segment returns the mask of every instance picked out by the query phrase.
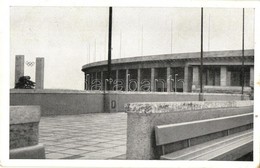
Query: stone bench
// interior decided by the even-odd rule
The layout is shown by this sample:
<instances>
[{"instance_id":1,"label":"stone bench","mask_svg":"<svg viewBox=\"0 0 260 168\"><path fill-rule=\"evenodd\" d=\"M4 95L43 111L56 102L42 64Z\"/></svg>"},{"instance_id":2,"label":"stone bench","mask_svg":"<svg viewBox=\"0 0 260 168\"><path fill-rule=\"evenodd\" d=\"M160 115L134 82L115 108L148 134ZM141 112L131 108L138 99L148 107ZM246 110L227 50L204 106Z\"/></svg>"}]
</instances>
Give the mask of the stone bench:
<instances>
[{"instance_id":1,"label":"stone bench","mask_svg":"<svg viewBox=\"0 0 260 168\"><path fill-rule=\"evenodd\" d=\"M244 156L253 151L253 112L248 114L244 114L205 120L194 121L175 124L171 124L165 125L155 126L156 145L162 147L162 154L160 159L167 160L232 160L236 160ZM180 141L184 141L188 145L184 149L173 152L167 153L165 152L168 144L173 144ZM223 135L215 139L211 139L210 136L215 133L219 133ZM243 127L244 125L248 129L238 132L234 130L239 127ZM204 139L204 142L198 142L197 138Z\"/></svg>"},{"instance_id":2,"label":"stone bench","mask_svg":"<svg viewBox=\"0 0 260 168\"><path fill-rule=\"evenodd\" d=\"M39 126L40 118L41 114L39 106L11 106L10 109L10 144L9 146L10 150L9 155L10 159L45 159L45 149L43 144L39 144L38 142L39 136Z\"/></svg>"},{"instance_id":3,"label":"stone bench","mask_svg":"<svg viewBox=\"0 0 260 168\"><path fill-rule=\"evenodd\" d=\"M125 107L127 115L127 145L126 158L129 160L148 160L159 159L162 154L162 150L160 146L156 146L155 135L155 126L180 123L203 120L212 119L221 117L225 117L244 114L252 113L253 109L253 101L187 101L185 102L170 102L132 103L126 104ZM179 150L184 148L187 144L182 142L178 142L177 144L166 148L173 151ZM215 138L221 136L217 133L210 138Z\"/></svg>"}]
</instances>

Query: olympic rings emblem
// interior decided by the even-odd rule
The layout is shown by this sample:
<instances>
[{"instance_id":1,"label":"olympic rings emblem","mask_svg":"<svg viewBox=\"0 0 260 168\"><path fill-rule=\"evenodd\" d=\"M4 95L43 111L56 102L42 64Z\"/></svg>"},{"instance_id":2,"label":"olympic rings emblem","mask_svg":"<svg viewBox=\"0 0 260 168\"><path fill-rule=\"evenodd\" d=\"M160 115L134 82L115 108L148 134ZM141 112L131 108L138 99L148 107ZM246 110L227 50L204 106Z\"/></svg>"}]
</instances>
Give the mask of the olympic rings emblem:
<instances>
[{"instance_id":1,"label":"olympic rings emblem","mask_svg":"<svg viewBox=\"0 0 260 168\"><path fill-rule=\"evenodd\" d=\"M34 66L35 62L32 62L26 61L26 65L31 67Z\"/></svg>"}]
</instances>

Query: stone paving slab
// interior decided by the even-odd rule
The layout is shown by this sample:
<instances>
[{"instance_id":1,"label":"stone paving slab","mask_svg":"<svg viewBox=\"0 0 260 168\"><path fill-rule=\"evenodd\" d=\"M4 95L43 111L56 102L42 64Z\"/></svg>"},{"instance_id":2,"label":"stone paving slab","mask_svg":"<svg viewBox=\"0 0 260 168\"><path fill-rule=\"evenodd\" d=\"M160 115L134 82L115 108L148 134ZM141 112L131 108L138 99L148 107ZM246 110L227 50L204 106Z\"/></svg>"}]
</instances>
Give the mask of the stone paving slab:
<instances>
[{"instance_id":1,"label":"stone paving slab","mask_svg":"<svg viewBox=\"0 0 260 168\"><path fill-rule=\"evenodd\" d=\"M45 145L46 159L60 159L103 160L109 159L118 160L126 159L126 131L127 123L126 121L127 117L126 113L94 113L90 114L55 116L41 117L39 128L39 142Z\"/></svg>"}]
</instances>

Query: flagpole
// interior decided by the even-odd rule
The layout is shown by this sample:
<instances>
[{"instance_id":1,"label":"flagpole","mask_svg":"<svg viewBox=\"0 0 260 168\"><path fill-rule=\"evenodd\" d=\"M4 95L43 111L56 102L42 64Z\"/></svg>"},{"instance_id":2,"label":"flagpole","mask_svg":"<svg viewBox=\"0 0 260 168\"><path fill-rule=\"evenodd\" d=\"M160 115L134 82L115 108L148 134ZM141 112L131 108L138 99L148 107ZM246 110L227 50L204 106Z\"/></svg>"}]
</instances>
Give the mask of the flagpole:
<instances>
[{"instance_id":1,"label":"flagpole","mask_svg":"<svg viewBox=\"0 0 260 168\"><path fill-rule=\"evenodd\" d=\"M109 34L108 43L108 68L107 66L108 72L108 79L112 78L111 77L111 61L112 45L112 7L109 7L109 29L108 36ZM109 82L108 83L108 88L106 89L111 90L111 86Z\"/></svg>"},{"instance_id":2,"label":"flagpole","mask_svg":"<svg viewBox=\"0 0 260 168\"><path fill-rule=\"evenodd\" d=\"M204 93L203 92L202 79L203 74L202 76L203 70L203 8L201 8L201 52L200 67L200 94ZM200 101L203 101L203 97L204 96L200 95Z\"/></svg>"},{"instance_id":3,"label":"flagpole","mask_svg":"<svg viewBox=\"0 0 260 168\"><path fill-rule=\"evenodd\" d=\"M242 25L242 97L244 93L244 13L245 11L243 7Z\"/></svg>"}]
</instances>

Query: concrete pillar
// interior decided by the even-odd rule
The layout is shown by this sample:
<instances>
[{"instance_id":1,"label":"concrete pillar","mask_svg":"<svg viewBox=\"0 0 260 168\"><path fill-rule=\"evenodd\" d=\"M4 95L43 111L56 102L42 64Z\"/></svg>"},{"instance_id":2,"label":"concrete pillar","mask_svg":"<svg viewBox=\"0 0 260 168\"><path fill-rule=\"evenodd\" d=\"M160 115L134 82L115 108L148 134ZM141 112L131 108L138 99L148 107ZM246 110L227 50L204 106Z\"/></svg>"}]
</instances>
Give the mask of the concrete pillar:
<instances>
[{"instance_id":1,"label":"concrete pillar","mask_svg":"<svg viewBox=\"0 0 260 168\"><path fill-rule=\"evenodd\" d=\"M98 76L98 72L96 72L95 75L95 90L97 90L97 86L98 82L97 84Z\"/></svg>"},{"instance_id":2,"label":"concrete pillar","mask_svg":"<svg viewBox=\"0 0 260 168\"><path fill-rule=\"evenodd\" d=\"M183 92L188 92L189 88L188 89L189 86L188 82L189 84L189 67L186 65L185 64L184 71L184 79L183 88Z\"/></svg>"},{"instance_id":3,"label":"concrete pillar","mask_svg":"<svg viewBox=\"0 0 260 168\"><path fill-rule=\"evenodd\" d=\"M125 87L126 85L125 91L129 91L128 90L129 85L128 87L129 84L129 77L128 73L129 75L129 71L130 70L126 69L126 83Z\"/></svg>"},{"instance_id":4,"label":"concrete pillar","mask_svg":"<svg viewBox=\"0 0 260 168\"><path fill-rule=\"evenodd\" d=\"M35 81L36 79L36 84L35 88L38 89L44 89L44 58L36 58L36 74Z\"/></svg>"},{"instance_id":5,"label":"concrete pillar","mask_svg":"<svg viewBox=\"0 0 260 168\"><path fill-rule=\"evenodd\" d=\"M105 72L101 71L101 78L100 76L101 80L101 90L104 90L103 81L103 73Z\"/></svg>"},{"instance_id":6,"label":"concrete pillar","mask_svg":"<svg viewBox=\"0 0 260 168\"><path fill-rule=\"evenodd\" d=\"M155 91L155 84L154 86L155 78L155 68L151 68L151 90L152 92Z\"/></svg>"},{"instance_id":7,"label":"concrete pillar","mask_svg":"<svg viewBox=\"0 0 260 168\"><path fill-rule=\"evenodd\" d=\"M169 67L167 67L167 92L171 92L171 78L172 80L171 73L171 68Z\"/></svg>"},{"instance_id":8,"label":"concrete pillar","mask_svg":"<svg viewBox=\"0 0 260 168\"><path fill-rule=\"evenodd\" d=\"M24 76L24 55L16 55L15 62L15 84L18 82L20 77L23 76Z\"/></svg>"},{"instance_id":9,"label":"concrete pillar","mask_svg":"<svg viewBox=\"0 0 260 168\"><path fill-rule=\"evenodd\" d=\"M88 74L84 73L84 90L87 90L87 75Z\"/></svg>"},{"instance_id":10,"label":"concrete pillar","mask_svg":"<svg viewBox=\"0 0 260 168\"><path fill-rule=\"evenodd\" d=\"M227 71L227 86L231 86L231 72L229 71Z\"/></svg>"},{"instance_id":11,"label":"concrete pillar","mask_svg":"<svg viewBox=\"0 0 260 168\"><path fill-rule=\"evenodd\" d=\"M250 86L252 86L253 88L254 84L254 66L251 66L250 69Z\"/></svg>"},{"instance_id":12,"label":"concrete pillar","mask_svg":"<svg viewBox=\"0 0 260 168\"><path fill-rule=\"evenodd\" d=\"M141 91L140 82L141 84L141 70L142 69L138 68L137 73L137 91Z\"/></svg>"},{"instance_id":13,"label":"concrete pillar","mask_svg":"<svg viewBox=\"0 0 260 168\"><path fill-rule=\"evenodd\" d=\"M221 66L220 75L220 85L223 86L227 86L227 77L228 79L227 71L227 67L225 66Z\"/></svg>"},{"instance_id":14,"label":"concrete pillar","mask_svg":"<svg viewBox=\"0 0 260 168\"><path fill-rule=\"evenodd\" d=\"M197 88L199 85L199 67L198 66L194 66L193 69L193 86L194 84Z\"/></svg>"},{"instance_id":15,"label":"concrete pillar","mask_svg":"<svg viewBox=\"0 0 260 168\"><path fill-rule=\"evenodd\" d=\"M119 70L116 70L116 84L115 82L116 86L116 91L118 91L118 82L119 74Z\"/></svg>"}]
</instances>

